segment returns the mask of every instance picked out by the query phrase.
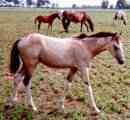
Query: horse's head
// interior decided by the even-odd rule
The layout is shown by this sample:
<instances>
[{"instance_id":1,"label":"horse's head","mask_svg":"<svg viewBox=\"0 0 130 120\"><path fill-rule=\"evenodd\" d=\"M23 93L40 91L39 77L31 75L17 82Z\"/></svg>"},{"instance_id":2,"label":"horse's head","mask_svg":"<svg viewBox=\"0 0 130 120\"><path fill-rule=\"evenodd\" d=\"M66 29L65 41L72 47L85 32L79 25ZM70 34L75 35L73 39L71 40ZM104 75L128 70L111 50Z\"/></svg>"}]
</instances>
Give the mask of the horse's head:
<instances>
[{"instance_id":1,"label":"horse's head","mask_svg":"<svg viewBox=\"0 0 130 120\"><path fill-rule=\"evenodd\" d=\"M123 47L122 41L123 39L121 36L116 33L115 33L110 41L110 43L108 49L112 55L112 56L116 58L117 62L120 64L124 64L125 60L124 52Z\"/></svg>"},{"instance_id":2,"label":"horse's head","mask_svg":"<svg viewBox=\"0 0 130 120\"><path fill-rule=\"evenodd\" d=\"M59 13L60 12L56 12L51 15L53 18L53 19L58 18L60 20L61 19Z\"/></svg>"}]
</instances>

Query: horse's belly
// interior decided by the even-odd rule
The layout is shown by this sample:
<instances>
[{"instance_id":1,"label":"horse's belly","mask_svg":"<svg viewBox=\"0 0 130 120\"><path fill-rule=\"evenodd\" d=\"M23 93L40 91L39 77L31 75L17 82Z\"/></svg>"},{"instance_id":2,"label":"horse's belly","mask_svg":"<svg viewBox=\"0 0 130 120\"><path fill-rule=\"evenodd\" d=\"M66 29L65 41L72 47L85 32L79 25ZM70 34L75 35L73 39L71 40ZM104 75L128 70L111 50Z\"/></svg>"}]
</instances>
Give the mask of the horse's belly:
<instances>
[{"instance_id":1,"label":"horse's belly","mask_svg":"<svg viewBox=\"0 0 130 120\"><path fill-rule=\"evenodd\" d=\"M62 49L58 48L60 49L50 49L52 50L47 49L47 50L41 53L40 57L40 61L48 66L53 67L57 67L61 68L73 66L74 61L70 50L69 54L67 51L67 50Z\"/></svg>"},{"instance_id":2,"label":"horse's belly","mask_svg":"<svg viewBox=\"0 0 130 120\"><path fill-rule=\"evenodd\" d=\"M72 59L67 59L66 57L62 56L58 56L54 54L49 54L51 55L45 55L45 57L41 57L40 62L41 62L46 65L50 67L61 68L63 68L73 66L73 64Z\"/></svg>"}]
</instances>

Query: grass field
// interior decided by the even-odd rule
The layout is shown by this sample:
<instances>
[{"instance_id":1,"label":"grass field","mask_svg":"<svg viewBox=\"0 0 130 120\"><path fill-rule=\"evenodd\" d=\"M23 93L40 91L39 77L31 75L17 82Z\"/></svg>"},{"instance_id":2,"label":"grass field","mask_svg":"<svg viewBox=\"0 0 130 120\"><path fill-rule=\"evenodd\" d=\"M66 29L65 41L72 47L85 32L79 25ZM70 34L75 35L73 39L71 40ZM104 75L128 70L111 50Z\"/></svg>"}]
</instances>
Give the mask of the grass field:
<instances>
[{"instance_id":1,"label":"grass field","mask_svg":"<svg viewBox=\"0 0 130 120\"><path fill-rule=\"evenodd\" d=\"M15 9L0 9L0 120L130 120L130 11L127 11L128 15L128 26L123 28L123 35L126 40L124 43L125 54L126 58L126 64L122 66L118 65L114 59L112 58L110 54L106 52L101 54L95 58L92 62L92 68L90 74L91 81L95 96L97 104L102 110L101 114L95 115L92 108L88 97L85 96L85 92L83 87L80 81L79 74L76 75L73 82L72 88L68 94L65 102L65 113L59 113L56 109L56 102L62 93L63 87L63 82L67 75L68 70L58 70L46 68L45 66L39 65L37 69L34 74L32 90L34 101L39 111L40 112L35 112L28 110L23 99L25 94L21 92L20 103L11 108L5 107L5 102L6 98L10 95L11 91L11 81L7 80L4 75L7 70L9 61L9 56L10 50L14 41L18 38L32 32L36 32L33 20L36 15L41 15L47 14L53 10L37 9ZM106 31L119 32L121 28L120 29L120 25L114 26L112 20L113 11L88 11L89 15L91 15L93 20L95 24L95 32ZM78 34L80 29L80 24L71 24L70 33L60 33L62 27L60 21L56 20L53 26L53 32L48 34L51 36L63 37ZM46 24L42 24L41 34L46 34L47 26ZM83 32L86 32L85 28Z\"/></svg>"}]
</instances>

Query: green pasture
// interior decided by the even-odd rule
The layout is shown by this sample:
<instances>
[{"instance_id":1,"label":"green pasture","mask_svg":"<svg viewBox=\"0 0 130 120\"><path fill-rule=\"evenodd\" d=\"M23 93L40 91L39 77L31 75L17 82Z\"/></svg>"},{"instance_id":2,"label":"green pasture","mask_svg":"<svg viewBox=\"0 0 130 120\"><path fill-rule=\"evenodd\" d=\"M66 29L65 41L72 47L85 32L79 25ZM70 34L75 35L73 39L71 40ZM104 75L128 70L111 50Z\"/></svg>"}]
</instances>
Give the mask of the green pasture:
<instances>
[{"instance_id":1,"label":"green pasture","mask_svg":"<svg viewBox=\"0 0 130 120\"><path fill-rule=\"evenodd\" d=\"M38 31L35 29L34 20L35 16L48 14L55 10L41 9L31 9L1 8L0 11L0 120L130 120L130 11L127 11L128 17L128 22L127 26L122 28L123 30L123 35L122 35L125 39L124 43L124 47L126 59L126 63L121 66L117 64L114 58L113 59L107 51L97 56L92 62L92 68L90 72L90 77L95 98L96 98L96 102L102 112L98 115L95 114L92 108L91 103L86 95L78 72L74 79L73 84L71 89L69 93L67 93L66 98L65 106L66 106L64 113L61 113L56 110L56 104L59 98L63 91L63 82L66 78L68 70L57 70L48 68L40 64L37 68L34 74L32 81L32 90L34 101L39 111L38 112L34 112L28 109L25 103L24 97L26 93L20 93L20 102L13 107L9 108L5 105L5 101L11 92L11 86L12 82L8 80L4 76L8 69L10 49L11 49L12 45L18 38L33 32ZM95 26L95 32L104 31L117 32L121 32L121 26L117 24L118 25L113 25L113 21L112 19L114 11L107 11L99 10L101 11L92 10L86 11L91 16ZM53 33L49 32L49 36L62 37L68 37L74 35L79 34L80 28L80 24L71 24L69 31L69 33L60 33L61 30L63 30L61 23L57 18L53 25ZM42 24L40 34L46 34L47 28L47 24ZM84 32L88 34L92 34L91 32L87 33L84 26Z\"/></svg>"}]
</instances>

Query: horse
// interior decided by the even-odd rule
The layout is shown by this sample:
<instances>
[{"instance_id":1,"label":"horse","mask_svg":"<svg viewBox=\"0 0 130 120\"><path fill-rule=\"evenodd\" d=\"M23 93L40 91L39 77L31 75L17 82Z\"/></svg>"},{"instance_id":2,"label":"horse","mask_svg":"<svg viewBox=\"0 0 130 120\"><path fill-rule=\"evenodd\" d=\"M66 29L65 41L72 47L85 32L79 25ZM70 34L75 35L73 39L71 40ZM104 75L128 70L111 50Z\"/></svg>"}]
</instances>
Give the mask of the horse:
<instances>
[{"instance_id":1,"label":"horse","mask_svg":"<svg viewBox=\"0 0 130 120\"><path fill-rule=\"evenodd\" d=\"M65 31L66 32L68 32L68 28L71 22L76 23L81 23L80 32L82 32L82 28L84 24L85 25L87 29L88 33L89 31L89 29L87 24L88 22L91 31L93 32L94 30L94 25L89 15L85 13L87 12L83 11L74 11L66 10L62 10L62 15L61 13L62 19L62 24Z\"/></svg>"},{"instance_id":2,"label":"horse","mask_svg":"<svg viewBox=\"0 0 130 120\"><path fill-rule=\"evenodd\" d=\"M87 36L89 35L83 34L83 33L77 36L74 36L66 38L49 37L49 36L42 35L38 33L31 33L28 35L18 39L13 45L11 50L10 59L10 73L14 76L13 85L13 91L11 97L11 101L13 102L17 100L19 83L20 84L21 82L25 87L25 91L27 94L27 103L33 110L37 110L36 106L34 104L33 99L31 93L31 79L34 71L39 63L41 63L51 68L62 69L68 68L69 72L67 78L68 79L64 81L64 93L60 100L60 108L64 110L64 104L65 94L69 89L71 86L73 78L76 72L78 71L81 73L80 76L85 88L86 92L89 91L89 94L91 99L92 105L96 111L96 112L100 112L99 108L97 106L94 98L92 89L89 76L89 72L91 65L91 60L99 54L103 52L104 51L109 51L119 64L124 64L125 60L122 41L124 40L124 38L116 33L106 32L100 32Z\"/></svg>"},{"instance_id":3,"label":"horse","mask_svg":"<svg viewBox=\"0 0 130 120\"><path fill-rule=\"evenodd\" d=\"M54 21L56 18L60 19L59 13L57 12L54 13L50 14L51 15L44 16L40 15L35 18L34 21L35 27L37 23L38 20L38 32L39 32L41 25L41 23L48 23L48 28L47 32L51 26L51 32L52 30L52 25Z\"/></svg>"},{"instance_id":4,"label":"horse","mask_svg":"<svg viewBox=\"0 0 130 120\"><path fill-rule=\"evenodd\" d=\"M126 24L127 26L127 16L125 12L126 11L118 10L120 11L116 11L114 14L113 19L113 24L115 20L116 22L118 19L118 23L121 24L121 20L125 26Z\"/></svg>"}]
</instances>

